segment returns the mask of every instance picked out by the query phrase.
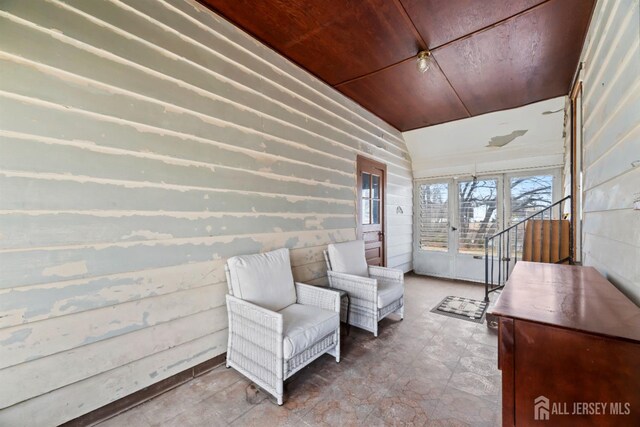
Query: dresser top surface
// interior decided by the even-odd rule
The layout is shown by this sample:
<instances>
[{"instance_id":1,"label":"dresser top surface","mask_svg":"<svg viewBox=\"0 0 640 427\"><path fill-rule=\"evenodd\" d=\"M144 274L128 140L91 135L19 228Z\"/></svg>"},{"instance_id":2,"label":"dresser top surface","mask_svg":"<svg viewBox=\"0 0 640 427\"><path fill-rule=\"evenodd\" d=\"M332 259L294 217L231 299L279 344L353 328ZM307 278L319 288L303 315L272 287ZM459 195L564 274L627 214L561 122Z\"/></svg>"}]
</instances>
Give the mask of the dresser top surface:
<instances>
[{"instance_id":1,"label":"dresser top surface","mask_svg":"<svg viewBox=\"0 0 640 427\"><path fill-rule=\"evenodd\" d=\"M640 342L640 309L612 284L603 277L595 268L578 266L549 264L520 261L516 265L494 307L489 311L494 315L547 324L564 328L607 336L627 339Z\"/></svg>"}]
</instances>

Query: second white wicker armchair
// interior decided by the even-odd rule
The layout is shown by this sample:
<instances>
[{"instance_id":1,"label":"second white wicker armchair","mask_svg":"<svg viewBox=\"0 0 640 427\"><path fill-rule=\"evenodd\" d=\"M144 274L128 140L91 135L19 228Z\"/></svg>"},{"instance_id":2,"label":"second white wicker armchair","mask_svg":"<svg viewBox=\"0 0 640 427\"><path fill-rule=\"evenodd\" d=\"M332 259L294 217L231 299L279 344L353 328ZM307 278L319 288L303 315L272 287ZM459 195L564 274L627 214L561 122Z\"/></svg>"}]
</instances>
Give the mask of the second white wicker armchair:
<instances>
[{"instance_id":1,"label":"second white wicker armchair","mask_svg":"<svg viewBox=\"0 0 640 427\"><path fill-rule=\"evenodd\" d=\"M278 404L282 405L284 396L283 381L325 353L333 355L340 362L340 294L333 290L293 282L288 248L274 251L255 255L233 257L227 260L226 269L229 293L226 297L229 322L227 358L226 365L235 369L278 399Z\"/></svg>"},{"instance_id":2,"label":"second white wicker armchair","mask_svg":"<svg viewBox=\"0 0 640 427\"><path fill-rule=\"evenodd\" d=\"M348 292L350 299L349 324L370 331L377 337L378 333L378 322L385 317L392 313L398 313L402 319L404 315L404 273L400 270L375 266L368 266L366 262L364 242L360 240L336 244L330 244L324 254L327 265L329 284L331 288Z\"/></svg>"}]
</instances>

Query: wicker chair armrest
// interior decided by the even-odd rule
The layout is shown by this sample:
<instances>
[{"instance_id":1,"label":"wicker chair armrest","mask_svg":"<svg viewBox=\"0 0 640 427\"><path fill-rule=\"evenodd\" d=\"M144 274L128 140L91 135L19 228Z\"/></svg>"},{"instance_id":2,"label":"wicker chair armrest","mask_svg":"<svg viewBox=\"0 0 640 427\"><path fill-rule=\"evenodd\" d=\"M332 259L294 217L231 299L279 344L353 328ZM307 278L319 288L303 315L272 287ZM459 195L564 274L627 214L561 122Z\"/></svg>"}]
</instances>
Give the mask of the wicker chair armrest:
<instances>
[{"instance_id":1,"label":"wicker chair armrest","mask_svg":"<svg viewBox=\"0 0 640 427\"><path fill-rule=\"evenodd\" d=\"M319 287L297 282L296 284L297 302L300 304L313 306L331 311L340 312L341 301L339 293L331 289Z\"/></svg>"},{"instance_id":2,"label":"wicker chair armrest","mask_svg":"<svg viewBox=\"0 0 640 427\"><path fill-rule=\"evenodd\" d=\"M282 392L282 382L284 378L283 325L283 316L279 313L272 311L227 294L226 298L229 321L227 355L227 366L231 366L258 384L271 392L281 396Z\"/></svg>"},{"instance_id":3,"label":"wicker chair armrest","mask_svg":"<svg viewBox=\"0 0 640 427\"><path fill-rule=\"evenodd\" d=\"M377 298L377 280L373 278L367 278L343 273L339 273L331 271L327 271L330 287L336 289L346 291L352 298L356 298L373 301Z\"/></svg>"},{"instance_id":4,"label":"wicker chair armrest","mask_svg":"<svg viewBox=\"0 0 640 427\"><path fill-rule=\"evenodd\" d=\"M368 266L370 277L378 279L384 279L387 281L395 281L400 283L404 283L404 274L402 270L390 268L375 266Z\"/></svg>"},{"instance_id":5,"label":"wicker chair armrest","mask_svg":"<svg viewBox=\"0 0 640 427\"><path fill-rule=\"evenodd\" d=\"M226 294L226 298L229 322L229 333L231 340L238 339L251 343L265 352L276 355L277 357L282 358L283 346L282 348L283 334L283 318L282 314L269 310L231 295Z\"/></svg>"}]
</instances>

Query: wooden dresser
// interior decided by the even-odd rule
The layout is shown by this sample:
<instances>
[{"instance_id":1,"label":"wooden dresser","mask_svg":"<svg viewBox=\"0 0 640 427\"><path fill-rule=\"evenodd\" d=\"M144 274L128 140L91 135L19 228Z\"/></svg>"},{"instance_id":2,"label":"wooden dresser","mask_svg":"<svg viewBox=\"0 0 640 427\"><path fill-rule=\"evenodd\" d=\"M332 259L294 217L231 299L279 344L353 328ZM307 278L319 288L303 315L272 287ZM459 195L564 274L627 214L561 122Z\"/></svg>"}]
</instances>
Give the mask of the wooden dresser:
<instances>
[{"instance_id":1,"label":"wooden dresser","mask_svg":"<svg viewBox=\"0 0 640 427\"><path fill-rule=\"evenodd\" d=\"M593 268L528 262L518 262L491 312L499 318L498 366L502 373L502 412L503 426L640 426L640 309Z\"/></svg>"}]
</instances>

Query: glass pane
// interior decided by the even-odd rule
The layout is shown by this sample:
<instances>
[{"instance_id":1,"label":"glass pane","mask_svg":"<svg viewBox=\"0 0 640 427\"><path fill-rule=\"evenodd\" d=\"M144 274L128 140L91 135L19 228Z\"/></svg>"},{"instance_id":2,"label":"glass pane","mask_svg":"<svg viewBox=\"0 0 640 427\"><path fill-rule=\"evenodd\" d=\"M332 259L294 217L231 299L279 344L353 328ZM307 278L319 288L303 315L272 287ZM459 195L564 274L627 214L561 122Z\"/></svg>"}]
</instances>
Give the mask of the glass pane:
<instances>
[{"instance_id":1,"label":"glass pane","mask_svg":"<svg viewBox=\"0 0 640 427\"><path fill-rule=\"evenodd\" d=\"M379 224L380 222L380 201L378 200L372 200L372 224Z\"/></svg>"},{"instance_id":2,"label":"glass pane","mask_svg":"<svg viewBox=\"0 0 640 427\"><path fill-rule=\"evenodd\" d=\"M448 251L449 236L448 207L448 183L437 183L435 184L422 184L420 187L420 215L419 219L420 237L420 248L425 250Z\"/></svg>"},{"instance_id":3,"label":"glass pane","mask_svg":"<svg viewBox=\"0 0 640 427\"><path fill-rule=\"evenodd\" d=\"M552 198L553 176L549 175L537 175L539 176L513 177L510 180L511 213L511 223L514 224L548 206L552 203Z\"/></svg>"},{"instance_id":4,"label":"glass pane","mask_svg":"<svg viewBox=\"0 0 640 427\"><path fill-rule=\"evenodd\" d=\"M462 181L458 183L459 205L458 250L461 253L484 253L484 238L492 235L497 232L497 180L489 179L476 180Z\"/></svg>"},{"instance_id":5,"label":"glass pane","mask_svg":"<svg viewBox=\"0 0 640 427\"><path fill-rule=\"evenodd\" d=\"M362 173L362 196L363 198L367 198L371 197L370 194L370 189L371 175L368 173Z\"/></svg>"},{"instance_id":6,"label":"glass pane","mask_svg":"<svg viewBox=\"0 0 640 427\"><path fill-rule=\"evenodd\" d=\"M548 206L552 204L553 175L535 175L537 176L515 177L510 178L511 225L515 224L521 221ZM523 240L521 236L517 243L518 248L515 248L516 242L514 241L510 242L511 250L516 250L521 257ZM518 233L524 233L524 225L518 227ZM554 210L553 214L557 216L558 212Z\"/></svg>"},{"instance_id":7,"label":"glass pane","mask_svg":"<svg viewBox=\"0 0 640 427\"><path fill-rule=\"evenodd\" d=\"M376 175L372 175L372 198L379 199L380 197L380 177Z\"/></svg>"},{"instance_id":8,"label":"glass pane","mask_svg":"<svg viewBox=\"0 0 640 427\"><path fill-rule=\"evenodd\" d=\"M370 204L371 200L369 199L365 199L363 198L361 202L362 215L361 222L364 226L371 223L370 216Z\"/></svg>"}]
</instances>

